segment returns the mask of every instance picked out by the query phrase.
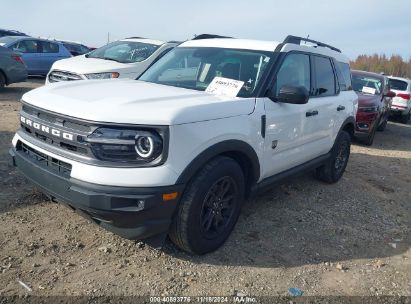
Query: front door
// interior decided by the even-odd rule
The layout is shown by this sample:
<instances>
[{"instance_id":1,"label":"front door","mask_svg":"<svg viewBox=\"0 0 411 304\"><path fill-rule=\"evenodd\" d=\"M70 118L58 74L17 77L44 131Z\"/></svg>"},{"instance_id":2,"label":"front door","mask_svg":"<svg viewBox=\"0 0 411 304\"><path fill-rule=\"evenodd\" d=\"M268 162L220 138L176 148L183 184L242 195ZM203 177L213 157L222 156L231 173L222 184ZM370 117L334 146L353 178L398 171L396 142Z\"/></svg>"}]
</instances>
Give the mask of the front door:
<instances>
[{"instance_id":1,"label":"front door","mask_svg":"<svg viewBox=\"0 0 411 304\"><path fill-rule=\"evenodd\" d=\"M266 124L266 131L264 144L263 167L263 178L271 176L296 166L303 163L311 158L311 152L307 150L305 143L305 135L306 121L310 118L306 116L312 107L310 102L311 97L307 104L291 104L276 102L264 96L263 101L265 106ZM310 60L309 55L301 53L290 53L285 57L273 82L273 87L272 91L277 95L281 87L286 85L295 86L303 86L311 93L311 83Z\"/></svg>"}]
</instances>

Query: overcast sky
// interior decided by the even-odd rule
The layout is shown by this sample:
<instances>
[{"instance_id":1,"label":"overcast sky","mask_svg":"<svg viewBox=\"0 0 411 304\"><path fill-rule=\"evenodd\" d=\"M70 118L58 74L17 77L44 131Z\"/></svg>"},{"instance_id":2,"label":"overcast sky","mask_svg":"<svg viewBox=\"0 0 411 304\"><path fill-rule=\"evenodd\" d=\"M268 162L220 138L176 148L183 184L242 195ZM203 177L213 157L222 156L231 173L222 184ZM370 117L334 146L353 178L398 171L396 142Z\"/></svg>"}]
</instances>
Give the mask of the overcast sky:
<instances>
[{"instance_id":1,"label":"overcast sky","mask_svg":"<svg viewBox=\"0 0 411 304\"><path fill-rule=\"evenodd\" d=\"M411 55L411 0L285 0L280 1L258 0L251 1L229 0L209 0L205 1L185 0L162 1L102 0L0 0L0 28L15 29L25 32L33 36L50 37L83 42L88 45L98 47L106 43L110 32L110 41L131 36L138 36L168 40L183 40L191 38L194 34L212 33L244 38L281 41L289 34L304 36L330 44L342 49L344 53L353 59L360 54L384 53L388 55L399 54L408 60Z\"/></svg>"}]
</instances>

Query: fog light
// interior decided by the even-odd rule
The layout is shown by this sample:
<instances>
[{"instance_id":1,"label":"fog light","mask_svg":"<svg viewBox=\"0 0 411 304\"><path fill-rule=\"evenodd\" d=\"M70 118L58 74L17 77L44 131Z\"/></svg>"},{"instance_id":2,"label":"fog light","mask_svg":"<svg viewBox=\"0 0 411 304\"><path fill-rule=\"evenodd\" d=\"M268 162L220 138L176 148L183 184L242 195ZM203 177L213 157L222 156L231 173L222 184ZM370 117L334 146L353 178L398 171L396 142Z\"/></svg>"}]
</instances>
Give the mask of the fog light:
<instances>
[{"instance_id":1,"label":"fog light","mask_svg":"<svg viewBox=\"0 0 411 304\"><path fill-rule=\"evenodd\" d=\"M359 123L357 124L360 129L369 129L369 124L365 123Z\"/></svg>"}]
</instances>

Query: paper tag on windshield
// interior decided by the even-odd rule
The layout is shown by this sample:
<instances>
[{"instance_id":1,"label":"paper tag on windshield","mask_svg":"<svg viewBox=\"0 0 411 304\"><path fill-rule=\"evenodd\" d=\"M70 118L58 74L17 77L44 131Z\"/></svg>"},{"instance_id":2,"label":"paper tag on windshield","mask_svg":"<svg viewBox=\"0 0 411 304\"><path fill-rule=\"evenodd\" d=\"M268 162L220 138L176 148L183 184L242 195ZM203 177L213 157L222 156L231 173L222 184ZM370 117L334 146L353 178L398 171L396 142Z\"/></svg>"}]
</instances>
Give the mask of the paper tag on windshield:
<instances>
[{"instance_id":1,"label":"paper tag on windshield","mask_svg":"<svg viewBox=\"0 0 411 304\"><path fill-rule=\"evenodd\" d=\"M244 83L243 81L220 77L215 77L208 86L205 91L206 92L211 94L220 95L224 95L232 97L236 97L238 93L241 89Z\"/></svg>"},{"instance_id":2,"label":"paper tag on windshield","mask_svg":"<svg viewBox=\"0 0 411 304\"><path fill-rule=\"evenodd\" d=\"M365 85L362 89L362 92L365 93L371 94L375 95L376 90L375 88L365 87Z\"/></svg>"}]
</instances>

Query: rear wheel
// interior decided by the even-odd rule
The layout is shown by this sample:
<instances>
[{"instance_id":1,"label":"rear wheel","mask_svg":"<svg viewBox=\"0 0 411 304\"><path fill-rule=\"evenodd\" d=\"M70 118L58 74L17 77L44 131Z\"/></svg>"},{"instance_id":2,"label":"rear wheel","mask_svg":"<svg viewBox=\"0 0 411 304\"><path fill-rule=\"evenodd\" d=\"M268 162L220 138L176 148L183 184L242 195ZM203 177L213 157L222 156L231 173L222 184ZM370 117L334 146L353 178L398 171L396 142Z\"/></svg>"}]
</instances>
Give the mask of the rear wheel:
<instances>
[{"instance_id":1,"label":"rear wheel","mask_svg":"<svg viewBox=\"0 0 411 304\"><path fill-rule=\"evenodd\" d=\"M331 155L328 161L322 166L316 169L316 177L321 180L328 183L334 183L338 181L342 176L344 172L348 162L350 154L351 136L345 131L341 131L336 140L334 146L331 151Z\"/></svg>"},{"instance_id":2,"label":"rear wheel","mask_svg":"<svg viewBox=\"0 0 411 304\"><path fill-rule=\"evenodd\" d=\"M188 185L179 205L176 215L171 226L169 234L170 238L179 248L190 253L199 254L204 254L215 250L221 246L226 240L230 234L236 223L239 215L244 197L244 176L242 170L237 162L227 157L217 157L200 170Z\"/></svg>"}]
</instances>

